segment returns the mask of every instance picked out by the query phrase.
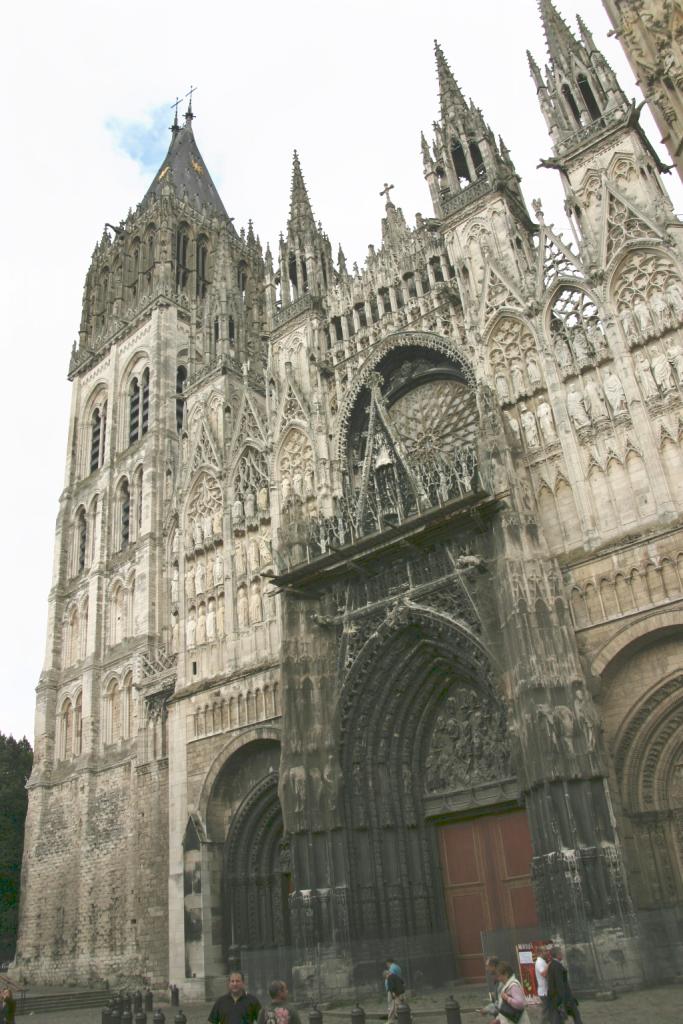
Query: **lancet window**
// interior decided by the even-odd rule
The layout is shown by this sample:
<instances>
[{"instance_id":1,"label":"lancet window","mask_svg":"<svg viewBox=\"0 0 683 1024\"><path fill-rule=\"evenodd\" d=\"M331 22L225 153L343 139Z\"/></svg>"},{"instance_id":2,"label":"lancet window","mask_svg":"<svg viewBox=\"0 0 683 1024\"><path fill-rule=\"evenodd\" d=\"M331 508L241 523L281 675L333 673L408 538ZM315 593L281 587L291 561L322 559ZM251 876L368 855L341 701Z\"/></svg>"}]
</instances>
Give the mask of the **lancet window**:
<instances>
[{"instance_id":1,"label":"lancet window","mask_svg":"<svg viewBox=\"0 0 683 1024\"><path fill-rule=\"evenodd\" d=\"M202 236L197 240L196 255L196 292L197 298L201 299L206 296L208 285L208 243L206 238Z\"/></svg>"},{"instance_id":2,"label":"lancet window","mask_svg":"<svg viewBox=\"0 0 683 1024\"><path fill-rule=\"evenodd\" d=\"M176 233L176 286L177 290L181 290L186 287L190 272L188 263L189 241L189 237L186 225L180 225Z\"/></svg>"}]
</instances>

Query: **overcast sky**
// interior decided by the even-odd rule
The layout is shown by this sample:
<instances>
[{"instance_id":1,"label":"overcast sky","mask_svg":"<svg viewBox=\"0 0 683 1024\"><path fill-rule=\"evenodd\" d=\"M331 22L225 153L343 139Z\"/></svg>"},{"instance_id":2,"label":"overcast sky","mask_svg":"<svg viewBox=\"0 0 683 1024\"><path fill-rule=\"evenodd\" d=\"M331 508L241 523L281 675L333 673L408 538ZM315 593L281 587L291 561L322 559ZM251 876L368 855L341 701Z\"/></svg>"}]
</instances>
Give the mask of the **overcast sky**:
<instances>
[{"instance_id":1,"label":"overcast sky","mask_svg":"<svg viewBox=\"0 0 683 1024\"><path fill-rule=\"evenodd\" d=\"M237 228L253 219L255 231L273 247L287 219L292 150L297 147L314 209L335 247L341 242L349 262L363 262L369 243L379 243L383 181L396 185L392 197L409 219L432 213L421 164L420 130L429 136L439 105L432 40L438 39L464 92L472 97L512 151L527 199L542 196L547 218L564 227L561 191L555 172L535 169L540 158L550 156L550 146L526 63L527 47L542 63L546 56L535 0L433 0L420 6L413 0L309 0L198 3L85 0L26 0L6 6L0 50L4 129L0 181L1 204L0 289L4 382L0 406L4 488L0 509L0 731L32 737L34 692L42 666L58 497L63 483L70 386L65 378L71 346L77 333L84 276L105 221L116 223L142 198L167 149L172 101L194 85L195 134L203 157ZM583 15L630 96L638 94L619 44L606 36L610 27L600 0L557 0L567 20ZM677 209L683 210L682 190L667 176ZM653 141L659 142L654 123L644 117Z\"/></svg>"}]
</instances>

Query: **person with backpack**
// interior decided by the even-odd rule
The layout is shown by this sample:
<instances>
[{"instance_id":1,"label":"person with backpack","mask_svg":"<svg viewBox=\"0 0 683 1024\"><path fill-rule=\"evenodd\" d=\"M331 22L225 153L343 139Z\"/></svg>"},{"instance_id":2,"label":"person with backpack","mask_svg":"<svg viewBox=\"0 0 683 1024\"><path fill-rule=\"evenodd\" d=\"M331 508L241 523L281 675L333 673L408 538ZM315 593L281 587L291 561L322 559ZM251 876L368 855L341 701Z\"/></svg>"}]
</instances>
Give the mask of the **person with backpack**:
<instances>
[{"instance_id":1,"label":"person with backpack","mask_svg":"<svg viewBox=\"0 0 683 1024\"><path fill-rule=\"evenodd\" d=\"M271 1001L270 1006L262 1008L259 1014L257 1024L302 1024L300 1016L296 1010L286 1005L289 996L287 984L281 980L275 980L270 983L268 990Z\"/></svg>"},{"instance_id":2,"label":"person with backpack","mask_svg":"<svg viewBox=\"0 0 683 1024\"><path fill-rule=\"evenodd\" d=\"M384 980L385 988L387 995L387 1001L388 1011L387 1018L388 1024L396 1024L399 1005L406 1002L405 995L405 984L400 966L390 957L385 960Z\"/></svg>"}]
</instances>

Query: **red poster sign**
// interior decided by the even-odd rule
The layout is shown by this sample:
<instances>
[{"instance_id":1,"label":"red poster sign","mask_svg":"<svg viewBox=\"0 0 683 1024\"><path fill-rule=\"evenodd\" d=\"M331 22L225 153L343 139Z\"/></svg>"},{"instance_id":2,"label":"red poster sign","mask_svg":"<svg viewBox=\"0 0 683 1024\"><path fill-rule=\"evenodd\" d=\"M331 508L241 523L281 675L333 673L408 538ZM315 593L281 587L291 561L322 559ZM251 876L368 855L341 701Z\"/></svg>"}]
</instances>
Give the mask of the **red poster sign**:
<instances>
[{"instance_id":1,"label":"red poster sign","mask_svg":"<svg viewBox=\"0 0 683 1024\"><path fill-rule=\"evenodd\" d=\"M528 1000L534 1000L538 998L538 993L535 969L535 959L539 954L543 955L549 944L549 940L539 940L528 943L517 944L516 949L519 968L519 977Z\"/></svg>"}]
</instances>

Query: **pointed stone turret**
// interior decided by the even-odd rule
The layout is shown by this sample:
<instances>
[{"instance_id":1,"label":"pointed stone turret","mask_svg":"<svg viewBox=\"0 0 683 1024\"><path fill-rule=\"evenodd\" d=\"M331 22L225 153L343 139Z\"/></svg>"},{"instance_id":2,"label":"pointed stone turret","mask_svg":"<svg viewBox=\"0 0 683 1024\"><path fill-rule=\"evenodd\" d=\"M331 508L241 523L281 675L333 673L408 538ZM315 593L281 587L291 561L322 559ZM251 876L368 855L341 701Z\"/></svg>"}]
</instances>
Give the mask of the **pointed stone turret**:
<instances>
[{"instance_id":1,"label":"pointed stone turret","mask_svg":"<svg viewBox=\"0 0 683 1024\"><path fill-rule=\"evenodd\" d=\"M588 134L612 127L627 117L629 105L611 68L595 45L591 33L579 18L580 39L574 34L559 13L552 0L539 0L539 11L546 40L549 62L545 70L545 80L534 58L528 53L530 70L537 90L540 105L554 143L556 152L564 154L570 149L583 146L588 128Z\"/></svg>"},{"instance_id":2,"label":"pointed stone turret","mask_svg":"<svg viewBox=\"0 0 683 1024\"><path fill-rule=\"evenodd\" d=\"M289 217L288 222L288 230L300 233L316 232L316 222L306 187L299 159L298 152L294 150L293 159Z\"/></svg>"},{"instance_id":3,"label":"pointed stone turret","mask_svg":"<svg viewBox=\"0 0 683 1024\"><path fill-rule=\"evenodd\" d=\"M323 294L332 278L333 266L330 242L315 218L302 171L298 153L295 149L293 155L289 213L286 238L280 238L280 265L278 278L281 288L281 304L283 308L305 295L318 296Z\"/></svg>"},{"instance_id":4,"label":"pointed stone turret","mask_svg":"<svg viewBox=\"0 0 683 1024\"><path fill-rule=\"evenodd\" d=\"M428 181L436 215L443 216L457 199L458 209L479 198L482 191L503 186L523 204L516 174L507 150L502 151L480 109L472 102L467 101L452 72L440 45L435 40L435 55L439 89L441 120L434 125L434 145L432 153L423 134L421 141L425 177Z\"/></svg>"},{"instance_id":5,"label":"pointed stone turret","mask_svg":"<svg viewBox=\"0 0 683 1024\"><path fill-rule=\"evenodd\" d=\"M191 105L185 115L185 124L181 127L178 123L177 114L171 127L172 139L167 154L144 198L143 203L150 197L157 197L164 185L170 185L179 198L186 194L189 200L205 206L220 217L228 219L227 213L198 148L192 128L193 115Z\"/></svg>"}]
</instances>

